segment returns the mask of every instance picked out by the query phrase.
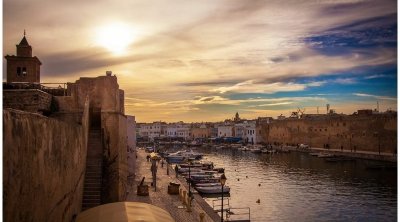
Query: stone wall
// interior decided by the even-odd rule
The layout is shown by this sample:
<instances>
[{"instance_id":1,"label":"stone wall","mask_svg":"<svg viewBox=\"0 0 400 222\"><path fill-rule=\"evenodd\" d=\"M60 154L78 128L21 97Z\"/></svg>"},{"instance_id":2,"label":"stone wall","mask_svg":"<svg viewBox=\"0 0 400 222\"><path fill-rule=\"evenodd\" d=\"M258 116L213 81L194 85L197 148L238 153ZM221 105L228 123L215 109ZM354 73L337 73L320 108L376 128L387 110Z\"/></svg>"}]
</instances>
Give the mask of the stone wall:
<instances>
[{"instance_id":1,"label":"stone wall","mask_svg":"<svg viewBox=\"0 0 400 222\"><path fill-rule=\"evenodd\" d=\"M81 210L83 187L86 159L88 127L88 110L86 106L83 116L82 125L64 122L32 113L7 109L3 111L3 168L3 198L4 202L3 215L4 221L33 221L53 221L68 222L72 221L73 215L78 214Z\"/></svg>"},{"instance_id":2,"label":"stone wall","mask_svg":"<svg viewBox=\"0 0 400 222\"><path fill-rule=\"evenodd\" d=\"M10 108L20 110L24 110L24 111L37 113L50 112L51 108L52 95L37 89L15 89L13 90L3 90L3 104L4 108Z\"/></svg>"},{"instance_id":3,"label":"stone wall","mask_svg":"<svg viewBox=\"0 0 400 222\"><path fill-rule=\"evenodd\" d=\"M107 203L126 200L127 179L128 173L127 163L126 120L126 116L116 113L101 113L101 122L103 135L104 153L103 163L104 162L102 202Z\"/></svg>"},{"instance_id":4,"label":"stone wall","mask_svg":"<svg viewBox=\"0 0 400 222\"><path fill-rule=\"evenodd\" d=\"M322 148L327 147L335 149L372 151L377 152L386 152L390 153L397 152L397 114L374 114L376 115L362 116L354 115L350 116L341 115L327 116L319 118L277 120L269 124L263 124L261 128L263 142L289 144L307 144L313 147L318 147Z\"/></svg>"}]
</instances>

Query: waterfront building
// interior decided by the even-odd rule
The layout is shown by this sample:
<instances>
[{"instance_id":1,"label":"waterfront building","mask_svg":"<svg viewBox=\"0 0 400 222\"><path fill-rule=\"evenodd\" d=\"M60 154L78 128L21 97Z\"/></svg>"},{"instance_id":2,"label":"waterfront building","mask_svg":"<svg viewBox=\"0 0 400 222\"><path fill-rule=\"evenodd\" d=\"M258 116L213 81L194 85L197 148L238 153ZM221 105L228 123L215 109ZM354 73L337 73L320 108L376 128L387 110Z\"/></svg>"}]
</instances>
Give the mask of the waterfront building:
<instances>
[{"instance_id":1,"label":"waterfront building","mask_svg":"<svg viewBox=\"0 0 400 222\"><path fill-rule=\"evenodd\" d=\"M190 125L182 122L177 122L179 123L171 123L167 125L165 130L166 132L166 136L172 138L180 138L186 140L188 140L189 139L191 134L190 131Z\"/></svg>"},{"instance_id":2,"label":"waterfront building","mask_svg":"<svg viewBox=\"0 0 400 222\"><path fill-rule=\"evenodd\" d=\"M217 127L218 131L218 137L233 137L234 135L234 130L232 125L221 125Z\"/></svg>"},{"instance_id":3,"label":"waterfront building","mask_svg":"<svg viewBox=\"0 0 400 222\"><path fill-rule=\"evenodd\" d=\"M211 137L212 129L208 127L204 124L203 124L199 127L197 127L191 128L191 137L192 139L196 139L203 138L201 139L209 138Z\"/></svg>"},{"instance_id":4,"label":"waterfront building","mask_svg":"<svg viewBox=\"0 0 400 222\"><path fill-rule=\"evenodd\" d=\"M149 140L154 141L155 138L160 138L165 136L166 130L166 125L168 125L164 122L158 121L157 122L149 123L144 123L140 124L139 135L144 138L148 138Z\"/></svg>"}]
</instances>

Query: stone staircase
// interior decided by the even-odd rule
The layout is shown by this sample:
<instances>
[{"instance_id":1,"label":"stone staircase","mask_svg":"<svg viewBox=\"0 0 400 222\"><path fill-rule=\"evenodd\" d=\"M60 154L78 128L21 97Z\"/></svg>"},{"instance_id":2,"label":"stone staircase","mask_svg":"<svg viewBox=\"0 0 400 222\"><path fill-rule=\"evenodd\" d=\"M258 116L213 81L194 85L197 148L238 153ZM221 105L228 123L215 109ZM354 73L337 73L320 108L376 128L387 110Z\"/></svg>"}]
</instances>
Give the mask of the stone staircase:
<instances>
[{"instance_id":1,"label":"stone staircase","mask_svg":"<svg viewBox=\"0 0 400 222\"><path fill-rule=\"evenodd\" d=\"M89 133L87 154L86 171L84 185L84 189L82 203L82 211L83 211L101 204L101 197L102 175L102 153L101 130L99 129L90 129Z\"/></svg>"}]
</instances>

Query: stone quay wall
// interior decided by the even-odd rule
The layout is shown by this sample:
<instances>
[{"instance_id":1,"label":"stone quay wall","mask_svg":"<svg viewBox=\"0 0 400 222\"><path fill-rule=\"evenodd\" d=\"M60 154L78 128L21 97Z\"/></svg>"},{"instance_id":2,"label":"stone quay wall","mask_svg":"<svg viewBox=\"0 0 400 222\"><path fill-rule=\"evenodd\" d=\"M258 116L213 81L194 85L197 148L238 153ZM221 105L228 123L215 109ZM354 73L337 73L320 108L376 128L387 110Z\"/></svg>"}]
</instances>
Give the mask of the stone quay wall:
<instances>
[{"instance_id":1,"label":"stone quay wall","mask_svg":"<svg viewBox=\"0 0 400 222\"><path fill-rule=\"evenodd\" d=\"M73 217L81 211L84 178L85 174L88 128L88 108L84 110L82 124L69 123L37 114L9 109L3 110L3 156L3 196L4 200L3 217L4 221L25 221L53 221L68 222L72 221Z\"/></svg>"},{"instance_id":2,"label":"stone quay wall","mask_svg":"<svg viewBox=\"0 0 400 222\"><path fill-rule=\"evenodd\" d=\"M281 120L277 120L271 123L262 125L262 142L268 143L289 144L307 144L313 147L339 149L357 151L383 152L390 153L397 153L397 114L375 114L363 116L353 115L349 116L341 115L336 115L332 116L326 115L324 117L316 118L289 119Z\"/></svg>"}]
</instances>

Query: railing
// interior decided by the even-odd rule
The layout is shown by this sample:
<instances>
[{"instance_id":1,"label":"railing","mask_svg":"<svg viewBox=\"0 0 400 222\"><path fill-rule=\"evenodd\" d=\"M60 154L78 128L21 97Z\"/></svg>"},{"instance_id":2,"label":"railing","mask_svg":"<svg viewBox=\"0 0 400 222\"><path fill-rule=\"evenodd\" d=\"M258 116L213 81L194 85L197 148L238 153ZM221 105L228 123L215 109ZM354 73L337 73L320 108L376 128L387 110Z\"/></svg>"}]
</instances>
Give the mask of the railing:
<instances>
[{"instance_id":1,"label":"railing","mask_svg":"<svg viewBox=\"0 0 400 222\"><path fill-rule=\"evenodd\" d=\"M67 83L41 83L23 82L13 82L9 83L3 83L3 89L38 89L47 92L47 93L60 96L61 95L66 96L67 91L66 88Z\"/></svg>"},{"instance_id":2,"label":"railing","mask_svg":"<svg viewBox=\"0 0 400 222\"><path fill-rule=\"evenodd\" d=\"M250 215L251 217L250 211L250 207L240 207L242 208L236 207L231 207L230 204L230 198L226 197L226 199L224 196L224 203L225 221L240 222L250 222ZM212 201L212 206L214 211L216 212L220 212L221 210L221 203L222 198L218 198Z\"/></svg>"},{"instance_id":3,"label":"railing","mask_svg":"<svg viewBox=\"0 0 400 222\"><path fill-rule=\"evenodd\" d=\"M226 221L244 222L250 222L250 207L244 207L240 208L229 208L229 209L226 213ZM246 216L243 215L248 215Z\"/></svg>"}]
</instances>

